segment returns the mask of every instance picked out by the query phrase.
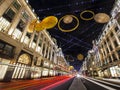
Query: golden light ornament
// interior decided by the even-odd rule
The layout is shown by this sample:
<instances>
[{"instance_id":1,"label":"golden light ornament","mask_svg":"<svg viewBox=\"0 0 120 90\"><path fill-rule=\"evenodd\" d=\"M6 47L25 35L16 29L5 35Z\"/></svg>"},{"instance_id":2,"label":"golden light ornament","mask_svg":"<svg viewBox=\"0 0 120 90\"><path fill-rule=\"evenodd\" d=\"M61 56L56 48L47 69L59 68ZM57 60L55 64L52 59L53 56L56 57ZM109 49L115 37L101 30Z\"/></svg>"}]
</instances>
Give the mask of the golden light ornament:
<instances>
[{"instance_id":1,"label":"golden light ornament","mask_svg":"<svg viewBox=\"0 0 120 90\"><path fill-rule=\"evenodd\" d=\"M94 20L98 23L106 23L110 20L110 16L105 13L99 13L95 15Z\"/></svg>"},{"instance_id":2,"label":"golden light ornament","mask_svg":"<svg viewBox=\"0 0 120 90\"><path fill-rule=\"evenodd\" d=\"M58 22L58 26L59 30L61 30L63 32L69 32L73 31L77 29L79 25L79 19L75 16L74 15L70 15L72 18L76 19L77 23L75 27L71 29L68 30L61 28L60 24L63 19L67 16L69 15L64 15L66 16L61 17L59 21Z\"/></svg>"},{"instance_id":3,"label":"golden light ornament","mask_svg":"<svg viewBox=\"0 0 120 90\"><path fill-rule=\"evenodd\" d=\"M66 24L69 24L73 21L73 17L71 15L67 15L63 18L63 22Z\"/></svg>"},{"instance_id":4,"label":"golden light ornament","mask_svg":"<svg viewBox=\"0 0 120 90\"><path fill-rule=\"evenodd\" d=\"M88 21L93 19L95 14L94 13L94 12L90 10L86 10L80 13L80 17L83 21L84 20ZM92 14L92 17L88 18L83 17L83 13L84 15L85 13L89 13Z\"/></svg>"},{"instance_id":5,"label":"golden light ornament","mask_svg":"<svg viewBox=\"0 0 120 90\"><path fill-rule=\"evenodd\" d=\"M84 56L82 54L78 54L77 57L78 60L83 60Z\"/></svg>"},{"instance_id":6,"label":"golden light ornament","mask_svg":"<svg viewBox=\"0 0 120 90\"><path fill-rule=\"evenodd\" d=\"M45 18L44 18L41 23L42 23L43 27L47 28L45 29L50 29L54 27L58 22L58 21L57 17L53 16L49 16Z\"/></svg>"},{"instance_id":7,"label":"golden light ornament","mask_svg":"<svg viewBox=\"0 0 120 90\"><path fill-rule=\"evenodd\" d=\"M73 70L75 68L73 66L69 66L69 70Z\"/></svg>"},{"instance_id":8,"label":"golden light ornament","mask_svg":"<svg viewBox=\"0 0 120 90\"><path fill-rule=\"evenodd\" d=\"M46 29L42 23L41 21L40 23L36 23L35 28L36 31L38 32Z\"/></svg>"},{"instance_id":9,"label":"golden light ornament","mask_svg":"<svg viewBox=\"0 0 120 90\"><path fill-rule=\"evenodd\" d=\"M35 19L33 20L29 23L27 31L30 33L33 33L37 20L38 19Z\"/></svg>"}]
</instances>

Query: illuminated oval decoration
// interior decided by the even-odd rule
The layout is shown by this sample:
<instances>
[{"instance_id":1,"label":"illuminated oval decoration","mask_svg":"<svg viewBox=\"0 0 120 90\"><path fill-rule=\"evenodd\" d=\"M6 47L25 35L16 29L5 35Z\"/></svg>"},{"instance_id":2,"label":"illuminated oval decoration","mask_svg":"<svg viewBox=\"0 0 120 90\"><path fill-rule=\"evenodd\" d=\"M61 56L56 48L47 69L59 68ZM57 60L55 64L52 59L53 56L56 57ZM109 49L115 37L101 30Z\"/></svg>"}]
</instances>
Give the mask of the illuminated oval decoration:
<instances>
[{"instance_id":1,"label":"illuminated oval decoration","mask_svg":"<svg viewBox=\"0 0 120 90\"><path fill-rule=\"evenodd\" d=\"M93 19L94 17L94 12L90 10L86 10L80 13L80 18L83 20L88 21ZM91 17L87 18L84 17L84 14L88 14L86 13L93 15Z\"/></svg>"},{"instance_id":2,"label":"illuminated oval decoration","mask_svg":"<svg viewBox=\"0 0 120 90\"><path fill-rule=\"evenodd\" d=\"M63 32L71 32L77 29L79 25L79 20L76 16L72 15L65 15L66 16L61 17L58 22L58 26L59 30L61 30ZM68 16L71 16L69 18L73 17L71 18L76 20L76 24L73 28L67 29L63 29L65 28L61 27L61 23L62 21L66 24L64 21L64 20L67 16L68 19ZM74 21L72 20L73 21L69 21L69 24L67 21L67 23L69 26L70 22Z\"/></svg>"},{"instance_id":3,"label":"illuminated oval decoration","mask_svg":"<svg viewBox=\"0 0 120 90\"><path fill-rule=\"evenodd\" d=\"M37 20L38 19L35 19L33 20L29 23L27 31L30 33L33 33Z\"/></svg>"},{"instance_id":4,"label":"illuminated oval decoration","mask_svg":"<svg viewBox=\"0 0 120 90\"><path fill-rule=\"evenodd\" d=\"M78 54L77 57L78 60L83 60L84 56L82 54Z\"/></svg>"},{"instance_id":5,"label":"illuminated oval decoration","mask_svg":"<svg viewBox=\"0 0 120 90\"><path fill-rule=\"evenodd\" d=\"M57 17L53 16L49 16L45 18L44 18L41 23L42 23L43 27L47 28L45 29L50 29L54 27L57 23L58 21Z\"/></svg>"},{"instance_id":6,"label":"illuminated oval decoration","mask_svg":"<svg viewBox=\"0 0 120 90\"><path fill-rule=\"evenodd\" d=\"M71 15L67 15L63 18L63 22L66 24L68 24L72 22L73 21L73 17Z\"/></svg>"},{"instance_id":7,"label":"illuminated oval decoration","mask_svg":"<svg viewBox=\"0 0 120 90\"><path fill-rule=\"evenodd\" d=\"M99 13L95 15L94 20L99 23L107 23L110 19L109 15L108 15L105 13Z\"/></svg>"},{"instance_id":8,"label":"illuminated oval decoration","mask_svg":"<svg viewBox=\"0 0 120 90\"><path fill-rule=\"evenodd\" d=\"M36 23L35 28L34 29L39 32L40 31L45 30L46 29L42 23L41 21L40 23Z\"/></svg>"},{"instance_id":9,"label":"illuminated oval decoration","mask_svg":"<svg viewBox=\"0 0 120 90\"><path fill-rule=\"evenodd\" d=\"M69 66L69 70L73 70L75 68L73 66Z\"/></svg>"}]
</instances>

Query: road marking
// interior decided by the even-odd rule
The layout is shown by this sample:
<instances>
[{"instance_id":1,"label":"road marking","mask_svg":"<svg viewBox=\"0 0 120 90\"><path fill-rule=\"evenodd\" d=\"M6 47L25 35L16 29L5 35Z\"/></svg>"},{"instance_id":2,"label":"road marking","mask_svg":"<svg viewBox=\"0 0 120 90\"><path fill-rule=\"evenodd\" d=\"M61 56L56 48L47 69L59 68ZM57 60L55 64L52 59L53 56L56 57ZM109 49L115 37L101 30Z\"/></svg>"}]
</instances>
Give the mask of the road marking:
<instances>
[{"instance_id":1,"label":"road marking","mask_svg":"<svg viewBox=\"0 0 120 90\"><path fill-rule=\"evenodd\" d=\"M109 90L117 90L113 88L112 88L100 83L94 81L87 78L82 77L85 79L91 82L93 82L93 83L98 85Z\"/></svg>"},{"instance_id":2,"label":"road marking","mask_svg":"<svg viewBox=\"0 0 120 90\"><path fill-rule=\"evenodd\" d=\"M120 86L118 85L113 84L108 82L103 81L91 78L89 78L100 82L102 82L113 86L118 87L120 88Z\"/></svg>"}]
</instances>

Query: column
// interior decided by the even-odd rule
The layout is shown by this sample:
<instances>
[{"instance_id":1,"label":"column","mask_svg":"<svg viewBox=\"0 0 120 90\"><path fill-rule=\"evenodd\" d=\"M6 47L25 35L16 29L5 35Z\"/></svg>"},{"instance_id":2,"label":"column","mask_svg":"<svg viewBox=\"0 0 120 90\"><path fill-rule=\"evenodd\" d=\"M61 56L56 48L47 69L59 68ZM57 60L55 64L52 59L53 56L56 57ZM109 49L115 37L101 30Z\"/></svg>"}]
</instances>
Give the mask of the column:
<instances>
[{"instance_id":1,"label":"column","mask_svg":"<svg viewBox=\"0 0 120 90\"><path fill-rule=\"evenodd\" d=\"M2 4L0 6L0 17L1 17L11 4L14 0L4 0Z\"/></svg>"},{"instance_id":2,"label":"column","mask_svg":"<svg viewBox=\"0 0 120 90\"><path fill-rule=\"evenodd\" d=\"M48 46L47 58L48 60L50 56L49 57L50 50L50 46Z\"/></svg>"},{"instance_id":3,"label":"column","mask_svg":"<svg viewBox=\"0 0 120 90\"><path fill-rule=\"evenodd\" d=\"M36 44L35 52L36 51L40 41L40 34L39 32Z\"/></svg>"},{"instance_id":4,"label":"column","mask_svg":"<svg viewBox=\"0 0 120 90\"><path fill-rule=\"evenodd\" d=\"M109 39L113 49L115 49L115 47L111 37L109 35Z\"/></svg>"},{"instance_id":5,"label":"column","mask_svg":"<svg viewBox=\"0 0 120 90\"><path fill-rule=\"evenodd\" d=\"M114 29L113 32L113 33L116 40L118 44L119 45L120 45L120 41L118 36L116 32L115 31Z\"/></svg>"},{"instance_id":6,"label":"column","mask_svg":"<svg viewBox=\"0 0 120 90\"><path fill-rule=\"evenodd\" d=\"M20 20L21 16L21 15L23 8L21 8L18 12L18 14L17 12L14 18L13 18L11 27L9 29L8 34L11 35L12 35L12 34L14 31L16 27Z\"/></svg>"},{"instance_id":7,"label":"column","mask_svg":"<svg viewBox=\"0 0 120 90\"><path fill-rule=\"evenodd\" d=\"M53 51L53 47L51 47L50 57L50 61L52 61L52 57Z\"/></svg>"},{"instance_id":8,"label":"column","mask_svg":"<svg viewBox=\"0 0 120 90\"><path fill-rule=\"evenodd\" d=\"M44 56L46 59L46 55L47 47L47 43L45 43L45 45Z\"/></svg>"},{"instance_id":9,"label":"column","mask_svg":"<svg viewBox=\"0 0 120 90\"><path fill-rule=\"evenodd\" d=\"M110 49L107 41L105 40L107 47L110 53Z\"/></svg>"},{"instance_id":10,"label":"column","mask_svg":"<svg viewBox=\"0 0 120 90\"><path fill-rule=\"evenodd\" d=\"M43 53L43 47L44 43L42 40L41 51L40 53L42 54L42 57L43 55L42 51Z\"/></svg>"},{"instance_id":11,"label":"column","mask_svg":"<svg viewBox=\"0 0 120 90\"><path fill-rule=\"evenodd\" d=\"M23 33L21 37L20 41L23 42L26 35L29 23L29 22L29 21L25 23L27 23L25 29L24 27Z\"/></svg>"},{"instance_id":12,"label":"column","mask_svg":"<svg viewBox=\"0 0 120 90\"><path fill-rule=\"evenodd\" d=\"M34 31L30 39L29 47L31 47L33 41L36 31Z\"/></svg>"}]
</instances>

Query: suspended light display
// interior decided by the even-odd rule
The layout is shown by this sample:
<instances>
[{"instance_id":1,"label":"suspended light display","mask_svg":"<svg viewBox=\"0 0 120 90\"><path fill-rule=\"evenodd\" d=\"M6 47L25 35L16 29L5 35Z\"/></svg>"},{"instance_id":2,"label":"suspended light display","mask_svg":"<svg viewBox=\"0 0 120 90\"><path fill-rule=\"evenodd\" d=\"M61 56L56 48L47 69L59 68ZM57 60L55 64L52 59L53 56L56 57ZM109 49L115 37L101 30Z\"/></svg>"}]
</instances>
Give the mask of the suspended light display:
<instances>
[{"instance_id":1,"label":"suspended light display","mask_svg":"<svg viewBox=\"0 0 120 90\"><path fill-rule=\"evenodd\" d=\"M29 23L27 31L30 33L33 33L37 20L38 19L35 19L33 20Z\"/></svg>"},{"instance_id":2,"label":"suspended light display","mask_svg":"<svg viewBox=\"0 0 120 90\"><path fill-rule=\"evenodd\" d=\"M47 29L51 29L52 28L57 24L58 20L55 16L49 16L45 18L44 18L41 23L42 23L43 27L45 27Z\"/></svg>"},{"instance_id":3,"label":"suspended light display","mask_svg":"<svg viewBox=\"0 0 120 90\"><path fill-rule=\"evenodd\" d=\"M78 54L77 57L78 60L83 60L84 56L82 54Z\"/></svg>"},{"instance_id":4,"label":"suspended light display","mask_svg":"<svg viewBox=\"0 0 120 90\"><path fill-rule=\"evenodd\" d=\"M58 22L58 26L59 30L61 30L63 32L69 32L73 31L77 29L79 25L79 21L77 17L73 15L66 15L62 17L61 17ZM77 23L76 23L75 27L72 28L67 30L67 29L62 28L61 26L61 22L64 18L68 17L66 16L69 16L73 18ZM68 23L67 22L67 24L68 24Z\"/></svg>"},{"instance_id":5,"label":"suspended light display","mask_svg":"<svg viewBox=\"0 0 120 90\"><path fill-rule=\"evenodd\" d=\"M73 21L73 17L71 15L67 15L63 18L63 22L66 24L68 24L72 22Z\"/></svg>"},{"instance_id":6,"label":"suspended light display","mask_svg":"<svg viewBox=\"0 0 120 90\"><path fill-rule=\"evenodd\" d=\"M109 15L108 15L105 13L99 13L95 15L94 20L98 23L107 23L110 19Z\"/></svg>"},{"instance_id":7,"label":"suspended light display","mask_svg":"<svg viewBox=\"0 0 120 90\"><path fill-rule=\"evenodd\" d=\"M83 20L87 20L85 21L92 20L94 17L94 12L90 10L86 10L80 13L80 18ZM87 14L85 15L90 14L91 14L91 17L86 18L85 16L84 18L84 14Z\"/></svg>"},{"instance_id":8,"label":"suspended light display","mask_svg":"<svg viewBox=\"0 0 120 90\"><path fill-rule=\"evenodd\" d=\"M73 66L69 66L69 70L73 70L75 68Z\"/></svg>"},{"instance_id":9,"label":"suspended light display","mask_svg":"<svg viewBox=\"0 0 120 90\"><path fill-rule=\"evenodd\" d=\"M40 31L45 30L46 29L42 23L41 21L40 23L36 23L35 28L34 29L39 32Z\"/></svg>"},{"instance_id":10,"label":"suspended light display","mask_svg":"<svg viewBox=\"0 0 120 90\"><path fill-rule=\"evenodd\" d=\"M58 20L55 16L49 16L45 18L40 22L36 19L31 21L28 27L28 32L32 33L34 30L37 31L42 31L43 30L52 28L57 24Z\"/></svg>"}]
</instances>

